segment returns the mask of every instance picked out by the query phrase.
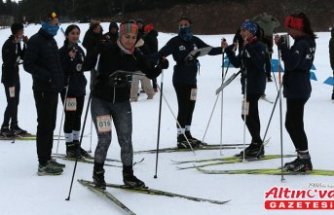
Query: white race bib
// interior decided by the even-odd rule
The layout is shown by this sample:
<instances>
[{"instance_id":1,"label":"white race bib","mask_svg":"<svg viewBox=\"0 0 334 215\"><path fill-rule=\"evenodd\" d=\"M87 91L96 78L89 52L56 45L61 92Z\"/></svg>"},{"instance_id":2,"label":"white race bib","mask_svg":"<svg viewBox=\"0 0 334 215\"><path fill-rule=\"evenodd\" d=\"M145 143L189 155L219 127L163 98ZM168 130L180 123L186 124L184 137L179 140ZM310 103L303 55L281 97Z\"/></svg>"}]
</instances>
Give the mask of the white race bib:
<instances>
[{"instance_id":1,"label":"white race bib","mask_svg":"<svg viewBox=\"0 0 334 215\"><path fill-rule=\"evenodd\" d=\"M104 115L102 116L97 116L96 118L98 133L103 133L112 131L111 130L111 116L109 115Z\"/></svg>"},{"instance_id":2,"label":"white race bib","mask_svg":"<svg viewBox=\"0 0 334 215\"><path fill-rule=\"evenodd\" d=\"M65 101L66 101L65 104L66 105L65 108L66 111L76 111L77 109L77 102L75 97L71 98L72 97L67 97Z\"/></svg>"},{"instance_id":3,"label":"white race bib","mask_svg":"<svg viewBox=\"0 0 334 215\"><path fill-rule=\"evenodd\" d=\"M197 97L197 88L193 88L191 89L190 100L192 101L196 101Z\"/></svg>"},{"instance_id":4,"label":"white race bib","mask_svg":"<svg viewBox=\"0 0 334 215\"><path fill-rule=\"evenodd\" d=\"M243 100L242 103L242 115L243 115L247 116L249 113L249 102L246 101L245 103L245 100Z\"/></svg>"},{"instance_id":5,"label":"white race bib","mask_svg":"<svg viewBox=\"0 0 334 215\"><path fill-rule=\"evenodd\" d=\"M9 87L9 94L10 98L15 98L15 86L11 87Z\"/></svg>"}]
</instances>

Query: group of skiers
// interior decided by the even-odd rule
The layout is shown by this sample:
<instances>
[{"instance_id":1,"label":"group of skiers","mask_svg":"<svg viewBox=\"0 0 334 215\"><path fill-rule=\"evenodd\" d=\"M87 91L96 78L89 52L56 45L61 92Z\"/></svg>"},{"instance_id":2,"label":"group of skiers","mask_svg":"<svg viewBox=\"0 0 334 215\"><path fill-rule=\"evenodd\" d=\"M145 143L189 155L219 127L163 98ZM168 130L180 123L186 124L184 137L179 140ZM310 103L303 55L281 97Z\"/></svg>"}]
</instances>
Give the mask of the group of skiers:
<instances>
[{"instance_id":1,"label":"group of skiers","mask_svg":"<svg viewBox=\"0 0 334 215\"><path fill-rule=\"evenodd\" d=\"M278 26L275 19L268 18L275 23L273 28L266 31L261 28L261 23L256 23L256 19L244 21L240 27L236 39L232 45L228 45L224 39L218 47L211 47L192 34L192 21L184 16L178 20L178 35L170 39L165 46L158 50L157 33L152 24L146 25L140 20L132 20L119 24L111 21L108 33L102 35L102 28L99 22L92 22L85 36L82 44L86 49L86 54L78 44L81 31L79 26L73 24L66 27L64 44L59 50L54 37L60 28L57 14L52 12L42 25L41 29L29 39L23 36L23 26L19 24L12 25L12 35L4 45L2 55L4 59L2 81L5 87L8 104L1 132L26 132L18 127L17 118L17 109L20 86L18 74L18 66L23 58L24 69L33 77L33 90L37 112L37 153L39 162L38 175L57 175L63 172L64 165L52 159L51 155L56 118L58 94L60 94L64 106L65 116L64 130L66 142L66 155L72 157L88 156L87 152L80 147L79 139L81 126L81 119L85 98L87 81L83 73L90 70L91 76L90 95L88 100L91 104L91 114L96 129L98 140L94 158L93 178L96 186L103 189L107 186L104 179L104 165L111 140L111 124L114 123L121 150L121 158L123 165L123 180L126 186L143 187L144 183L133 174L132 113L130 101L136 101L138 90L131 91L133 76L153 79L154 92L147 92L150 99L157 90L156 77L169 66L167 56L172 55L175 62L173 77L173 84L178 102L177 129L177 148L194 148L201 147L202 142L192 136L191 127L197 92L197 75L199 68L198 57L204 55L215 55L226 53L232 64L241 70L241 80L244 102L248 107L247 111L242 112L242 117L252 137L251 144L238 155L248 158L258 158L264 155L263 141L260 136L260 125L258 101L264 94L266 82L271 80L268 64L271 58L273 40L281 52L285 68L283 87L283 93L287 99L286 128L295 146L298 156L294 161L285 164L285 169L289 171L303 172L313 170L308 148L308 144L303 123L304 106L310 96L311 88L309 77L315 51L315 35L312 30L309 20L304 13L293 14L285 18L284 26L295 42L290 48L283 37L273 36L273 29ZM19 44L22 38L25 44L22 51Z\"/></svg>"}]
</instances>

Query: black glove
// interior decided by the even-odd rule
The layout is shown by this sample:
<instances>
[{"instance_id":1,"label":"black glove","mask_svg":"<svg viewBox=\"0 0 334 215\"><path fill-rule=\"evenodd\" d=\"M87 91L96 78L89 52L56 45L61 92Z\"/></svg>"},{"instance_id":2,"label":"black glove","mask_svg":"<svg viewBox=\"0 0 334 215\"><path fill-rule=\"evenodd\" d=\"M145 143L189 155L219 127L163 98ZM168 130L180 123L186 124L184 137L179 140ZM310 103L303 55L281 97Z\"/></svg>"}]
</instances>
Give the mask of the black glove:
<instances>
[{"instance_id":1,"label":"black glove","mask_svg":"<svg viewBox=\"0 0 334 215\"><path fill-rule=\"evenodd\" d=\"M158 68L163 69L167 69L169 66L169 61L165 58L160 58L159 62L157 66Z\"/></svg>"}]
</instances>

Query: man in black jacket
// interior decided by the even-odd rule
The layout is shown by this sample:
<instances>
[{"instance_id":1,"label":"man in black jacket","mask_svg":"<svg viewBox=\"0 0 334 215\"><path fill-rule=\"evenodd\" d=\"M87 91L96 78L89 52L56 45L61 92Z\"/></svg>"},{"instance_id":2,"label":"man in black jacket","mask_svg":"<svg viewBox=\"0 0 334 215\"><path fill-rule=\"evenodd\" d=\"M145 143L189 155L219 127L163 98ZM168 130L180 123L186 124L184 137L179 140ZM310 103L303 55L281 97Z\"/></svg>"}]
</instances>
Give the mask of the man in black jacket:
<instances>
[{"instance_id":1,"label":"man in black jacket","mask_svg":"<svg viewBox=\"0 0 334 215\"><path fill-rule=\"evenodd\" d=\"M20 43L22 39L26 43L29 39L24 35L24 31L22 23L14 23L11 28L12 35L7 39L2 48L2 57L3 61L2 70L2 75L1 82L4 84L7 101L7 106L4 115L4 119L3 123L1 127L1 135L4 136L23 135L27 133L25 130L21 129L18 125L17 115L18 109L20 88L19 69L18 65L20 64L24 55L25 49L25 44L22 51ZM10 127L8 126L10 122Z\"/></svg>"},{"instance_id":2,"label":"man in black jacket","mask_svg":"<svg viewBox=\"0 0 334 215\"><path fill-rule=\"evenodd\" d=\"M38 171L38 175L57 175L63 173L62 165L51 159L51 155L53 142L53 132L55 128L58 97L58 93L64 88L64 76L58 52L57 44L54 38L59 28L57 15L54 12L50 14L48 21L44 22L40 30L36 34L32 36L28 43L24 60L24 67L26 71L32 75L33 81L33 89L38 118L37 119L38 124L37 129L37 151L39 163Z\"/></svg>"}]
</instances>

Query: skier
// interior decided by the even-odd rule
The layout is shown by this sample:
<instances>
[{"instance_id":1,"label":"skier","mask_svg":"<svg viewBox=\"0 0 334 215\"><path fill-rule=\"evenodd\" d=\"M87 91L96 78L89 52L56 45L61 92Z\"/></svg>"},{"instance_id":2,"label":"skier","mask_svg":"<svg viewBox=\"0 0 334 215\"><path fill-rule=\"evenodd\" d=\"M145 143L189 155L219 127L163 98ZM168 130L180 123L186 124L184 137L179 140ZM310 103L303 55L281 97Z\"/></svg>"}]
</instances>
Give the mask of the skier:
<instances>
[{"instance_id":1,"label":"skier","mask_svg":"<svg viewBox=\"0 0 334 215\"><path fill-rule=\"evenodd\" d=\"M138 97L143 91L147 95L147 99L153 99L153 97L155 93L150 79L146 77L143 73L139 72L137 76L137 74L132 76L131 89L130 94L130 98L131 102L136 102L138 101ZM151 55L149 47L145 44L144 37L144 24L142 19L138 19L137 18L136 23L138 27L138 34L137 41L135 46L141 50L139 51L142 51L144 55ZM139 81L141 84L141 88L142 88L139 93Z\"/></svg>"},{"instance_id":2,"label":"skier","mask_svg":"<svg viewBox=\"0 0 334 215\"><path fill-rule=\"evenodd\" d=\"M297 152L297 159L284 165L284 169L288 171L303 172L312 171L313 167L312 166L311 159L308 148L308 142L304 127L303 116L304 118L304 107L311 94L310 71L311 67L313 64L316 46L315 40L317 37L314 33L311 27L310 21L304 13L288 15L285 19L284 25L287 30L289 35L294 39L294 43L291 48L287 46L287 42L284 38L276 35L274 39L276 44L281 51L282 59L284 63L285 71L283 78L283 93L287 100L287 105L285 126L288 132Z\"/></svg>"},{"instance_id":3,"label":"skier","mask_svg":"<svg viewBox=\"0 0 334 215\"><path fill-rule=\"evenodd\" d=\"M329 49L330 63L333 73L333 79L334 77L334 27L332 27L331 30L331 38L329 42ZM333 85L333 90L332 94L331 99L334 100L334 87Z\"/></svg>"},{"instance_id":4,"label":"skier","mask_svg":"<svg viewBox=\"0 0 334 215\"><path fill-rule=\"evenodd\" d=\"M47 21L42 23L41 29L29 39L24 59L24 69L33 76L33 90L37 112L37 135L36 139L38 159L39 160L38 175L58 175L62 173L64 165L57 162L51 158L52 147L53 143L53 132L55 128L58 98L58 94L63 90L64 84L64 76L58 52L57 44L54 38L59 29L59 21L56 13L53 12L49 14Z\"/></svg>"},{"instance_id":5,"label":"skier","mask_svg":"<svg viewBox=\"0 0 334 215\"><path fill-rule=\"evenodd\" d=\"M145 44L148 49L149 53L147 54L154 54L158 52L158 41L157 36L158 38L158 34L157 30L154 29L154 25L151 23L144 25L144 40ZM152 78L152 83L154 92L158 92L158 89L157 80L155 77L153 80Z\"/></svg>"},{"instance_id":6,"label":"skier","mask_svg":"<svg viewBox=\"0 0 334 215\"><path fill-rule=\"evenodd\" d=\"M222 53L222 47L211 47L195 36L193 36L191 25L192 24L190 18L182 17L178 23L179 31L178 35L169 40L165 46L159 51L159 56L165 57L171 54L173 55L173 59L176 61L176 65L174 66L173 81L174 88L176 92L178 104L178 111L177 120L180 125L177 125L177 148L189 148L186 138L190 141L191 146L195 148L200 146L201 141L193 137L191 133L191 125L196 101L197 85L197 74L199 70L199 62L197 58L198 56L206 54L213 55L217 55Z\"/></svg>"},{"instance_id":7,"label":"skier","mask_svg":"<svg viewBox=\"0 0 334 215\"><path fill-rule=\"evenodd\" d=\"M18 126L18 121L17 116L20 92L19 64L22 63L26 47L26 43L28 42L28 37L24 35L24 26L20 23L15 23L11 25L11 29L12 35L7 39L2 48L2 57L3 61L2 70L2 76L1 81L4 85L7 101L7 106L4 115L4 120L2 124L0 134L5 137L19 135L26 135L28 132L22 129ZM21 41L24 41L23 49L21 49Z\"/></svg>"},{"instance_id":8,"label":"skier","mask_svg":"<svg viewBox=\"0 0 334 215\"><path fill-rule=\"evenodd\" d=\"M118 34L119 28L117 24L117 23L112 21L111 23L110 21L109 28L109 32L108 32L103 35L103 39L112 43L116 43L118 38Z\"/></svg>"},{"instance_id":9,"label":"skier","mask_svg":"<svg viewBox=\"0 0 334 215\"><path fill-rule=\"evenodd\" d=\"M66 87L62 90L61 97L65 107L65 117L64 130L66 142L66 155L71 158L79 157L84 156L89 156L88 154L84 149L80 148L79 138L80 138L81 117L83 109L84 104L85 92L87 81L84 75L82 66L85 58L85 55L83 50L78 44L80 33L80 28L76 25L70 25L66 28L65 33L66 39L65 39L63 47L60 48L59 52L61 63L64 73L65 79L64 79Z\"/></svg>"},{"instance_id":10,"label":"skier","mask_svg":"<svg viewBox=\"0 0 334 215\"><path fill-rule=\"evenodd\" d=\"M257 40L256 34L258 30L256 25L253 21L246 20L240 27L240 33L243 39L243 46L239 52L238 56L235 55L235 44L228 46L226 41L223 41L223 46L230 61L235 67L240 67L242 72L241 82L242 84L242 93L244 94L246 101L246 106L248 106L248 110L246 113L242 112L242 119L244 120L252 138L251 144L237 156L244 156L247 158L260 157L264 155L263 141L260 136L260 123L258 107L258 101L264 93L266 85L266 78L264 66L265 66L265 46Z\"/></svg>"},{"instance_id":11,"label":"skier","mask_svg":"<svg viewBox=\"0 0 334 215\"><path fill-rule=\"evenodd\" d=\"M89 28L85 34L82 44L85 49L86 49L86 54L88 58L91 54L92 54L96 53L98 46L102 39L103 41L103 36L102 31L103 33L102 25L101 27L100 21L95 20L91 20ZM91 71L90 84L90 88L92 89L93 84L94 86L95 80L97 75L95 70L93 68Z\"/></svg>"},{"instance_id":12,"label":"skier","mask_svg":"<svg viewBox=\"0 0 334 215\"><path fill-rule=\"evenodd\" d=\"M93 120L97 131L98 141L95 153L95 157L93 175L95 185L101 189L105 189L106 185L104 178L104 164L109 146L111 142L111 121L113 120L117 133L118 139L121 149L121 158L123 165L123 181L125 185L132 187L143 187L146 185L133 174L132 120L132 113L129 99L131 82L131 75L139 70L151 77L155 77L159 75L161 70L168 67L168 61L164 59L160 59L159 64L154 68L145 57L135 46L138 30L138 26L134 23L127 22L120 25L119 39L116 44L106 43L101 43L99 50L99 59L96 52L95 58L87 58L86 64L87 68L94 67L98 58L99 74L96 80L96 84L93 86L91 110Z\"/></svg>"}]
</instances>

